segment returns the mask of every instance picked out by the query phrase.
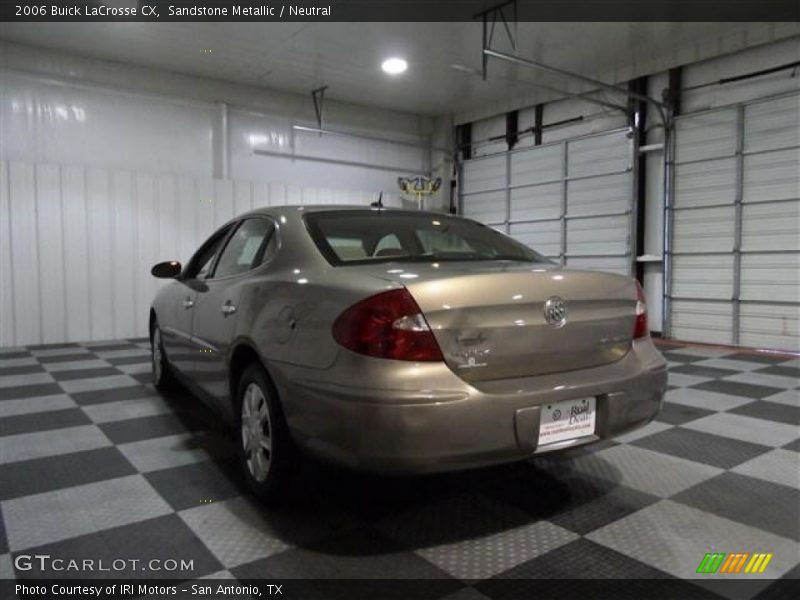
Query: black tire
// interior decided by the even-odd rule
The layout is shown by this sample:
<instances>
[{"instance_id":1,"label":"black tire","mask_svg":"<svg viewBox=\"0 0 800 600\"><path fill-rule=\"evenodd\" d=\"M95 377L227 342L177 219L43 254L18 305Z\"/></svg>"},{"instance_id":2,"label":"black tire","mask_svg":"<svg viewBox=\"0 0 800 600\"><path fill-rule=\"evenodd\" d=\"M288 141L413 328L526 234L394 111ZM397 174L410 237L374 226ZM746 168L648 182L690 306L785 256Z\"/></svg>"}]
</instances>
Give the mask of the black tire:
<instances>
[{"instance_id":1,"label":"black tire","mask_svg":"<svg viewBox=\"0 0 800 600\"><path fill-rule=\"evenodd\" d=\"M152 377L154 387L160 391L167 391L175 388L176 384L176 380L166 355L164 351L163 342L158 322L154 319L151 332L151 355Z\"/></svg>"},{"instance_id":2,"label":"black tire","mask_svg":"<svg viewBox=\"0 0 800 600\"><path fill-rule=\"evenodd\" d=\"M246 484L252 493L263 501L270 503L278 502L285 495L297 456L296 450L285 422L277 395L264 368L258 364L250 364L242 374L236 387L235 416L236 427L235 432L238 458ZM256 442L268 440L269 449ZM262 399L264 408L262 414Z\"/></svg>"}]
</instances>

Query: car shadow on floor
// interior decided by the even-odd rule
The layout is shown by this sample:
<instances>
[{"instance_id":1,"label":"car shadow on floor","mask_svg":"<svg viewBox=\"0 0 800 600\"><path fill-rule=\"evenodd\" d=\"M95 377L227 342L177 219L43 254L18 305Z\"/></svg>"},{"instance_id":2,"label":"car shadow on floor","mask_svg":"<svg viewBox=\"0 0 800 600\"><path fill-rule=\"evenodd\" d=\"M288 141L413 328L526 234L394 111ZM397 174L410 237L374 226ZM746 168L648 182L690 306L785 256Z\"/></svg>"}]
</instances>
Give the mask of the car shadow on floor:
<instances>
[{"instance_id":1,"label":"car shadow on floor","mask_svg":"<svg viewBox=\"0 0 800 600\"><path fill-rule=\"evenodd\" d=\"M293 547L307 548L328 554L356 556L376 553L374 545L346 542L330 543L331 533L365 527L374 535L388 534L393 539L401 538L407 548L415 549L450 544L501 533L567 514L579 507L613 497L618 480L605 464L603 479L579 473L572 468L572 460L616 443L605 442L523 462L452 473L417 476L382 476L329 465L307 457L301 458L295 466L293 481L280 501L266 505L249 495L235 460L236 449L234 437L213 411L184 389L163 396L192 435L185 443L206 453L233 490L244 498L245 507L230 507L244 528L255 528ZM213 497L214 489L203 490L204 481L198 481L199 492L202 497ZM323 547L316 544L323 539L327 540Z\"/></svg>"}]
</instances>

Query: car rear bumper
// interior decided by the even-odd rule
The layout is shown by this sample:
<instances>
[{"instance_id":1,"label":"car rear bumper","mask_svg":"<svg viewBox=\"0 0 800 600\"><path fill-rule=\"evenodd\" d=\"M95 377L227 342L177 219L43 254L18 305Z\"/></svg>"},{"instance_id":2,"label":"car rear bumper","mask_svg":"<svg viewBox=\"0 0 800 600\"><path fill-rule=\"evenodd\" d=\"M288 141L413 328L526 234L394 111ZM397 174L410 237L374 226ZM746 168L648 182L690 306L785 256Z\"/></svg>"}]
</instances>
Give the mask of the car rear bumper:
<instances>
[{"instance_id":1,"label":"car rear bumper","mask_svg":"<svg viewBox=\"0 0 800 600\"><path fill-rule=\"evenodd\" d=\"M288 423L294 437L309 452L322 458L352 467L385 473L420 473L457 470L519 460L540 453L558 450L615 436L650 422L660 410L667 382L666 363L648 338L635 342L631 351L619 361L599 367L533 377L484 383L479 387L462 381L443 365L425 365L420 380L407 386L372 387L368 373L363 381L344 386L333 379L307 378L308 373L284 373L279 384ZM541 405L588 396L596 397L597 413L595 435L545 446L537 446Z\"/></svg>"}]
</instances>

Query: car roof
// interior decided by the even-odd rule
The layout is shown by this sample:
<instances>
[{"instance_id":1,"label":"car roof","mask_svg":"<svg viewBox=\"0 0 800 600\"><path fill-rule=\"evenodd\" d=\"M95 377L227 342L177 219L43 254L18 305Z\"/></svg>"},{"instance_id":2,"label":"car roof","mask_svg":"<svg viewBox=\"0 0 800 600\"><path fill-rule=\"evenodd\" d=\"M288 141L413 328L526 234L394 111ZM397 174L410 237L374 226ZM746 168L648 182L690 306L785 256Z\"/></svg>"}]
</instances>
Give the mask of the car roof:
<instances>
[{"instance_id":1,"label":"car roof","mask_svg":"<svg viewBox=\"0 0 800 600\"><path fill-rule=\"evenodd\" d=\"M257 208L237 216L237 219L247 216L264 215L275 217L295 215L299 212L304 213L309 213L335 211L376 211L380 209L366 205L357 205L319 204L317 205L290 205L268 206ZM435 212L414 210L384 206L379 210L388 212L418 215L453 216Z\"/></svg>"}]
</instances>

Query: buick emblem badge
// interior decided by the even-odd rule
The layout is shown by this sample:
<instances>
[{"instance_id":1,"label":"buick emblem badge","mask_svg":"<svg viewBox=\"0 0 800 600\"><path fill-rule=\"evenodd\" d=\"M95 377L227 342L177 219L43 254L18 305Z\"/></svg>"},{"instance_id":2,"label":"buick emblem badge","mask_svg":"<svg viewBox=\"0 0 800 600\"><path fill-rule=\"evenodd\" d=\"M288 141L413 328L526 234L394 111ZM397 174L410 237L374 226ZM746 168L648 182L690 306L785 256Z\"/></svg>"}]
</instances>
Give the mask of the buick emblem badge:
<instances>
[{"instance_id":1,"label":"buick emblem badge","mask_svg":"<svg viewBox=\"0 0 800 600\"><path fill-rule=\"evenodd\" d=\"M544 308L544 316L547 323L554 328L559 328L565 326L567 319L567 312L566 305L563 299L557 296L552 296L545 301Z\"/></svg>"}]
</instances>

